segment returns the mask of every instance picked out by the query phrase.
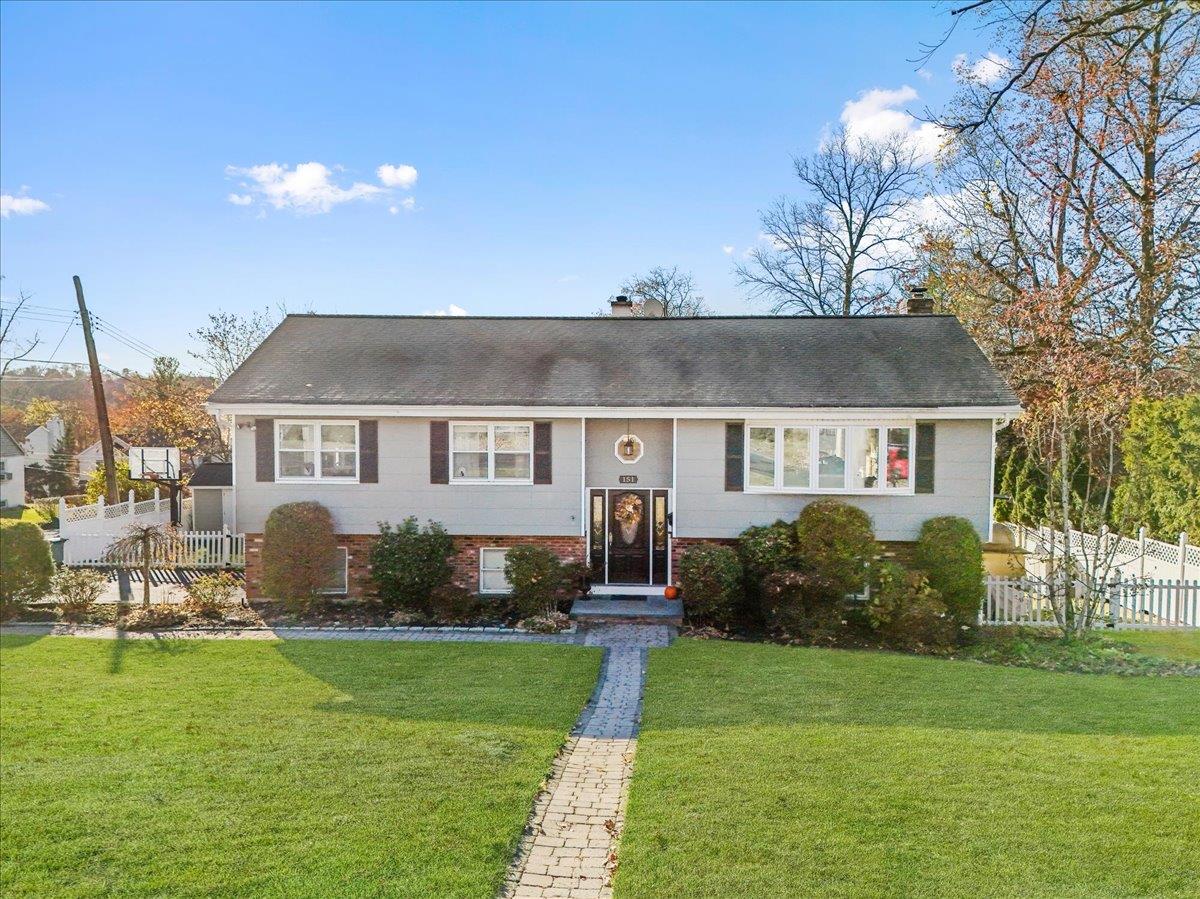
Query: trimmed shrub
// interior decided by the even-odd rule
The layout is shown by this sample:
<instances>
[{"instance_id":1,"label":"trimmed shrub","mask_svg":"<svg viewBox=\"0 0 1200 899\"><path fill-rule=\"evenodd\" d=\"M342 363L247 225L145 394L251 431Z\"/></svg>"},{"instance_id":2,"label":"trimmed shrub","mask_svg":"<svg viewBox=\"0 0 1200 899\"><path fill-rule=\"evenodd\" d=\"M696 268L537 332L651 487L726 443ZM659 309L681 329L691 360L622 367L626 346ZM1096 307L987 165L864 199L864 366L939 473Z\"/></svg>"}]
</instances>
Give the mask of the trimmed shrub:
<instances>
[{"instance_id":1,"label":"trimmed shrub","mask_svg":"<svg viewBox=\"0 0 1200 899\"><path fill-rule=\"evenodd\" d=\"M867 609L868 619L872 628L885 644L894 649L919 652L943 652L955 645L956 627L941 596L920 572L910 572L893 562L884 562L879 566L875 586Z\"/></svg>"},{"instance_id":2,"label":"trimmed shrub","mask_svg":"<svg viewBox=\"0 0 1200 899\"><path fill-rule=\"evenodd\" d=\"M764 622L770 630L787 637L806 638L815 642L828 642L834 640L840 631L844 595L835 584L815 574L793 570L780 570L767 575L761 583L761 600Z\"/></svg>"},{"instance_id":3,"label":"trimmed shrub","mask_svg":"<svg viewBox=\"0 0 1200 899\"><path fill-rule=\"evenodd\" d=\"M58 608L63 619L74 623L83 622L88 618L93 606L105 590L107 579L102 573L93 569L62 567L52 578L51 586L54 593L59 599Z\"/></svg>"},{"instance_id":4,"label":"trimmed shrub","mask_svg":"<svg viewBox=\"0 0 1200 899\"><path fill-rule=\"evenodd\" d=\"M188 597L184 604L184 610L188 616L210 620L221 620L232 604L239 587L238 579L226 572L197 576L186 587Z\"/></svg>"},{"instance_id":5,"label":"trimmed shrub","mask_svg":"<svg viewBox=\"0 0 1200 899\"><path fill-rule=\"evenodd\" d=\"M279 600L293 608L302 607L319 598L320 591L328 588L342 555L338 552L331 513L319 503L309 501L283 504L272 509L265 524L262 551L262 590L265 596Z\"/></svg>"},{"instance_id":6,"label":"trimmed shrub","mask_svg":"<svg viewBox=\"0 0 1200 899\"><path fill-rule=\"evenodd\" d=\"M811 503L803 508L796 522L796 552L802 567L829 584L841 595L861 592L866 584L870 565L874 560L877 550L870 518L864 510L836 500L824 499Z\"/></svg>"},{"instance_id":7,"label":"trimmed shrub","mask_svg":"<svg viewBox=\"0 0 1200 899\"><path fill-rule=\"evenodd\" d=\"M432 590L429 597L429 613L435 622L447 624L467 623L476 620L482 611L482 605L478 597L460 585L451 583L440 585Z\"/></svg>"},{"instance_id":8,"label":"trimmed shrub","mask_svg":"<svg viewBox=\"0 0 1200 899\"><path fill-rule=\"evenodd\" d=\"M0 608L7 613L17 605L36 601L46 596L50 591L54 566L49 545L43 536L41 529L34 523L0 519Z\"/></svg>"},{"instance_id":9,"label":"trimmed shrub","mask_svg":"<svg viewBox=\"0 0 1200 899\"><path fill-rule=\"evenodd\" d=\"M451 558L454 554L453 540L439 523L431 521L422 528L415 516L408 516L396 527L387 522L380 522L380 533L371 548L370 559L373 579L378 588L379 597L386 609L407 609L430 615L432 592L448 584L453 574Z\"/></svg>"},{"instance_id":10,"label":"trimmed shrub","mask_svg":"<svg viewBox=\"0 0 1200 899\"><path fill-rule=\"evenodd\" d=\"M733 622L744 599L742 565L735 550L729 547L711 544L702 544L688 548L680 558L677 578L682 591L683 606L691 622L727 629Z\"/></svg>"},{"instance_id":11,"label":"trimmed shrub","mask_svg":"<svg viewBox=\"0 0 1200 899\"><path fill-rule=\"evenodd\" d=\"M523 618L550 617L558 611L558 602L570 595L571 586L570 573L555 553L546 548L533 545L517 545L507 550L505 572L512 589L512 595L517 611Z\"/></svg>"},{"instance_id":12,"label":"trimmed shrub","mask_svg":"<svg viewBox=\"0 0 1200 899\"><path fill-rule=\"evenodd\" d=\"M765 578L774 573L795 569L798 563L796 555L796 534L794 525L779 519L771 525L749 527L739 535L737 551L743 570L747 600L751 607L761 605L761 587Z\"/></svg>"},{"instance_id":13,"label":"trimmed shrub","mask_svg":"<svg viewBox=\"0 0 1200 899\"><path fill-rule=\"evenodd\" d=\"M976 622L985 592L984 574L981 541L973 526L963 517L945 516L930 519L924 522L914 552L914 566L926 574L930 586L940 594L951 616L961 625L973 626Z\"/></svg>"},{"instance_id":14,"label":"trimmed shrub","mask_svg":"<svg viewBox=\"0 0 1200 899\"><path fill-rule=\"evenodd\" d=\"M138 607L126 617L124 624L125 630L140 631L147 631L171 628L183 624L186 620L186 615L182 607L165 604Z\"/></svg>"}]
</instances>

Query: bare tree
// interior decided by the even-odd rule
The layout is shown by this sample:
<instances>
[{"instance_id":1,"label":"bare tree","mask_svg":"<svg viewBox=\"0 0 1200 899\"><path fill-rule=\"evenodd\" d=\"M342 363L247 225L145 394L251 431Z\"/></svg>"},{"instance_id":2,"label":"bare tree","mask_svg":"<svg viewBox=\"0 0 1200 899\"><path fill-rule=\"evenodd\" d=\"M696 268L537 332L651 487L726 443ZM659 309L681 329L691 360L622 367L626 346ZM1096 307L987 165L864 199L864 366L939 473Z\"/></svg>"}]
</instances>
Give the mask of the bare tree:
<instances>
[{"instance_id":1,"label":"bare tree","mask_svg":"<svg viewBox=\"0 0 1200 899\"><path fill-rule=\"evenodd\" d=\"M207 325L190 332L190 336L201 343L201 351L189 351L189 354L206 365L218 383L229 377L262 342L277 325L283 309L276 311L265 308L245 315L221 311L209 314Z\"/></svg>"},{"instance_id":2,"label":"bare tree","mask_svg":"<svg viewBox=\"0 0 1200 899\"><path fill-rule=\"evenodd\" d=\"M154 565L176 565L184 544L178 530L174 526L157 524L149 525L129 525L124 536L113 543L106 552L107 558L123 567L140 567L143 577L143 606L149 607L151 595L151 570Z\"/></svg>"},{"instance_id":3,"label":"bare tree","mask_svg":"<svg viewBox=\"0 0 1200 899\"><path fill-rule=\"evenodd\" d=\"M669 269L665 267L653 267L644 274L631 276L620 287L621 293L630 297L634 305L634 316L642 316L645 302L651 299L659 301L664 307L664 316L669 318L698 317L713 314L711 310L697 288L691 273L681 272L676 265Z\"/></svg>"},{"instance_id":4,"label":"bare tree","mask_svg":"<svg viewBox=\"0 0 1200 899\"><path fill-rule=\"evenodd\" d=\"M39 334L35 332L32 338L18 341L14 335L10 337L10 333L23 308L31 297L22 291L7 310L0 302L0 376L6 374L12 365L30 356L40 343Z\"/></svg>"},{"instance_id":5,"label":"bare tree","mask_svg":"<svg viewBox=\"0 0 1200 899\"><path fill-rule=\"evenodd\" d=\"M748 260L735 268L740 282L754 296L770 300L773 313L859 315L888 307L897 283L909 269L916 228L909 214L922 175L916 148L900 133L881 139L852 139L839 128L811 158L794 159L795 173L810 195L799 203L782 197L760 215L764 244L753 250Z\"/></svg>"}]
</instances>

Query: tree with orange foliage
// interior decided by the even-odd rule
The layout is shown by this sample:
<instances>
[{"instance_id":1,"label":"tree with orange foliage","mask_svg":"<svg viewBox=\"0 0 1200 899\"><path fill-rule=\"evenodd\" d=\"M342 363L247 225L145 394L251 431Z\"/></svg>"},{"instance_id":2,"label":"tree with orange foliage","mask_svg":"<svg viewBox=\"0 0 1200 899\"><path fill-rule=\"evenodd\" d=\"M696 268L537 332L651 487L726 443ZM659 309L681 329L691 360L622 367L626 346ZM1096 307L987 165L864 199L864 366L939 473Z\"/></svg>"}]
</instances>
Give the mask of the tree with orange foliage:
<instances>
[{"instance_id":1,"label":"tree with orange foliage","mask_svg":"<svg viewBox=\"0 0 1200 899\"><path fill-rule=\"evenodd\" d=\"M135 445L178 447L187 467L196 457L212 455L223 458L227 455L227 449L215 419L204 408L212 387L201 380L184 375L177 360L169 357L157 357L149 378L139 380L131 389L129 399L113 412L113 430L124 435Z\"/></svg>"}]
</instances>

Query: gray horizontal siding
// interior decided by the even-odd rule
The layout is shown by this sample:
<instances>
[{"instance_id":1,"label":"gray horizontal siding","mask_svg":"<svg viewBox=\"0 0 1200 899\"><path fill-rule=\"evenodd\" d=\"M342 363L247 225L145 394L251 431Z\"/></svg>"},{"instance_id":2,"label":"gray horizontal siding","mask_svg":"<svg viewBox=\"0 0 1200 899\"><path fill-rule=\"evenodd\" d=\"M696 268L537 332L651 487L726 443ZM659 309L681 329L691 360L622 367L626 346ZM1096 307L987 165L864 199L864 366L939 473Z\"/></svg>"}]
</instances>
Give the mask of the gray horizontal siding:
<instances>
[{"instance_id":1,"label":"gray horizontal siding","mask_svg":"<svg viewBox=\"0 0 1200 899\"><path fill-rule=\"evenodd\" d=\"M552 421L552 483L548 485L438 485L430 483L429 420L414 418L379 418L379 482L370 484L305 484L255 481L253 418L238 417L235 431L237 526L243 532L260 533L271 510L282 503L309 500L320 502L330 510L338 533L377 533L379 521L397 522L409 515L439 521L451 534L557 536L576 535L581 531L580 421L568 419Z\"/></svg>"},{"instance_id":2,"label":"gray horizontal siding","mask_svg":"<svg viewBox=\"0 0 1200 899\"><path fill-rule=\"evenodd\" d=\"M872 517L877 538L884 540L914 540L926 518L943 515L958 515L970 519L983 539L988 537L991 467L991 422L986 420L937 422L934 493L908 496L827 495L860 507ZM780 495L724 491L724 423L720 421L679 420L678 429L677 471L674 534L680 537L734 537L748 526L766 524L779 518L794 519L802 507L822 495Z\"/></svg>"},{"instance_id":3,"label":"gray horizontal siding","mask_svg":"<svg viewBox=\"0 0 1200 899\"><path fill-rule=\"evenodd\" d=\"M620 487L619 477L625 475L636 475L638 487L671 487L672 425L671 420L653 419L628 421L595 419L587 421L587 487ZM615 442L628 430L643 441L644 454L635 464L625 464L618 460L615 451Z\"/></svg>"}]
</instances>

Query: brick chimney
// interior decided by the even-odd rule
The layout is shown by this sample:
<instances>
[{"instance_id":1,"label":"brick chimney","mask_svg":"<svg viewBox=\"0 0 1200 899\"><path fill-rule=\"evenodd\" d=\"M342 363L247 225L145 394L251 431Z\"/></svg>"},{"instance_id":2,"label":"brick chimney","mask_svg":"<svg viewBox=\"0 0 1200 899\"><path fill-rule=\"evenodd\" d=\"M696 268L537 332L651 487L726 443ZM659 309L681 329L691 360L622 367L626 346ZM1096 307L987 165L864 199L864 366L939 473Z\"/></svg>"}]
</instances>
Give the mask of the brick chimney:
<instances>
[{"instance_id":1,"label":"brick chimney","mask_svg":"<svg viewBox=\"0 0 1200 899\"><path fill-rule=\"evenodd\" d=\"M933 313L933 298L929 295L927 287L920 285L910 286L910 294L907 305L907 313L910 315L927 315Z\"/></svg>"},{"instance_id":2,"label":"brick chimney","mask_svg":"<svg viewBox=\"0 0 1200 899\"><path fill-rule=\"evenodd\" d=\"M633 317L633 304L629 297L624 295L619 295L610 300L611 312L611 316L615 318L620 317Z\"/></svg>"}]
</instances>

